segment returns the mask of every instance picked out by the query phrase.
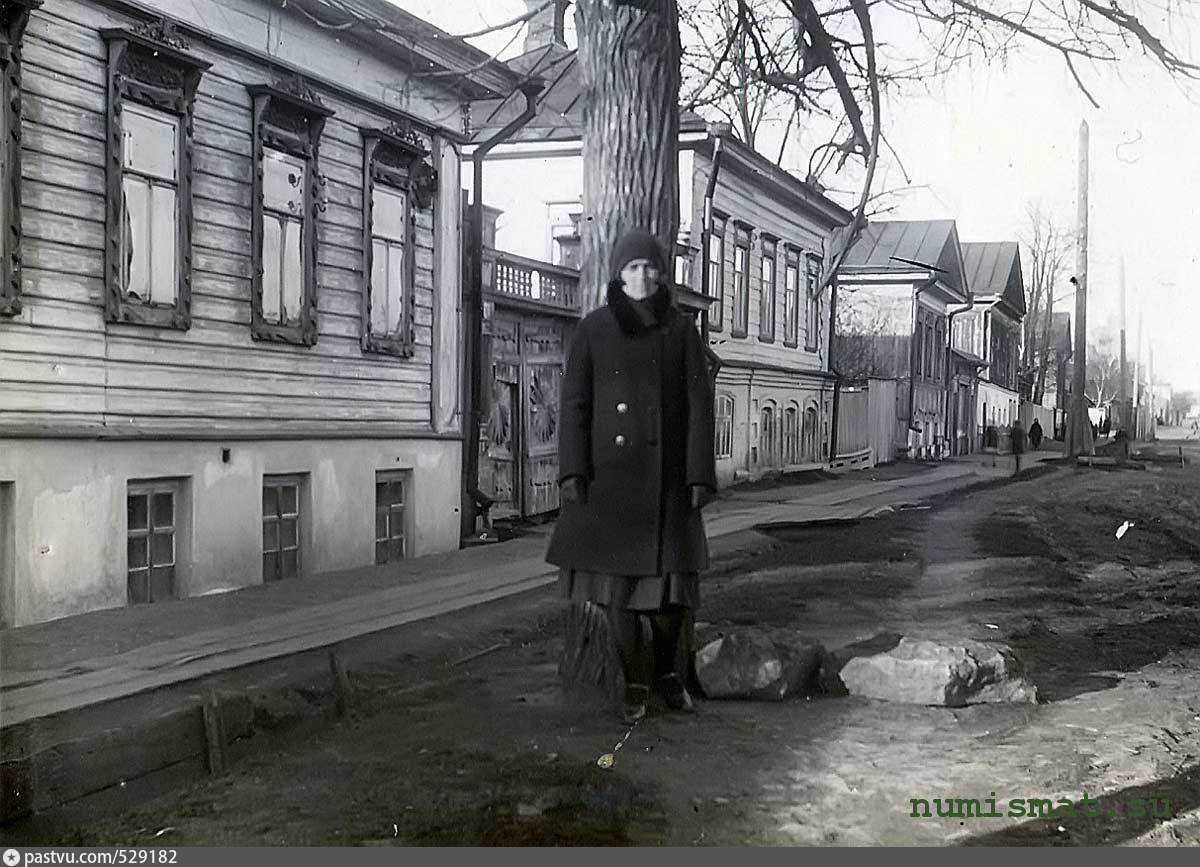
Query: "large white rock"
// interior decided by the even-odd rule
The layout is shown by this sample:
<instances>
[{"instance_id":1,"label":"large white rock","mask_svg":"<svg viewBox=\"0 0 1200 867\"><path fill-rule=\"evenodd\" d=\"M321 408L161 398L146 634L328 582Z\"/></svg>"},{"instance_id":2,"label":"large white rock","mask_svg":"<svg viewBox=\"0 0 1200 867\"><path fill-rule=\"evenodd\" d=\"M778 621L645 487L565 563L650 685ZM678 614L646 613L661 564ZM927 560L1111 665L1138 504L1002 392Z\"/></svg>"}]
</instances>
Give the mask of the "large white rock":
<instances>
[{"instance_id":1,"label":"large white rock","mask_svg":"<svg viewBox=\"0 0 1200 867\"><path fill-rule=\"evenodd\" d=\"M706 698L745 698L761 700L780 700L810 690L825 653L821 645L789 630L767 630L751 627L738 627L726 631L703 646L695 655L696 676Z\"/></svg>"},{"instance_id":2,"label":"large white rock","mask_svg":"<svg viewBox=\"0 0 1200 867\"><path fill-rule=\"evenodd\" d=\"M889 652L853 658L841 669L840 676L850 694L883 700L915 704L961 707L968 704L1000 702L1037 703L1036 687L1025 677L1022 666L1013 651L1005 645L967 640L948 642L904 638Z\"/></svg>"}]
</instances>

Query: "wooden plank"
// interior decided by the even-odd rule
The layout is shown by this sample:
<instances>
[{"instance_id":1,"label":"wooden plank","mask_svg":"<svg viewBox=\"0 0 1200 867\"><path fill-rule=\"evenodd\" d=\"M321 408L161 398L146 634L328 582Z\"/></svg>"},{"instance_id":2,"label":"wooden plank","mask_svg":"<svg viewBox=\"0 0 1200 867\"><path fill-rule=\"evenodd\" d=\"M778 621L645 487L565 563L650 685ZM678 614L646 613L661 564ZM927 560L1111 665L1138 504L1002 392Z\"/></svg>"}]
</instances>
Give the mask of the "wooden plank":
<instances>
[{"instance_id":1,"label":"wooden plank","mask_svg":"<svg viewBox=\"0 0 1200 867\"><path fill-rule=\"evenodd\" d=\"M71 189L101 192L105 189L105 173L101 166L76 160L58 153L52 154L27 150L23 153L22 168L24 183L34 182L57 185Z\"/></svg>"},{"instance_id":2,"label":"wooden plank","mask_svg":"<svg viewBox=\"0 0 1200 867\"><path fill-rule=\"evenodd\" d=\"M103 362L69 357L50 357L39 354L0 352L0 367L3 371L4 382L16 385L37 386L47 385L103 387L105 383L105 370Z\"/></svg>"},{"instance_id":3,"label":"wooden plank","mask_svg":"<svg viewBox=\"0 0 1200 867\"><path fill-rule=\"evenodd\" d=\"M429 367L412 360L363 353L356 346L344 353L333 353L325 344L317 344L322 354L315 356L304 350L288 352L283 346L260 343L247 347L234 348L226 345L198 346L157 339L153 336L128 335L112 338L109 347L109 358L115 362L132 362L210 371L238 369L249 374L291 375L302 378L322 376L331 381L349 381L429 383Z\"/></svg>"},{"instance_id":4,"label":"wooden plank","mask_svg":"<svg viewBox=\"0 0 1200 867\"><path fill-rule=\"evenodd\" d=\"M67 215L94 222L102 228L106 218L106 201L102 191L76 188L54 183L48 183L27 177L22 184L22 200L24 207Z\"/></svg>"},{"instance_id":5,"label":"wooden plank","mask_svg":"<svg viewBox=\"0 0 1200 867\"><path fill-rule=\"evenodd\" d=\"M103 84L86 82L60 75L54 69L27 62L23 63L23 96L28 100L52 104L59 103L81 110L95 113L103 116L107 99L106 90Z\"/></svg>"},{"instance_id":6,"label":"wooden plank","mask_svg":"<svg viewBox=\"0 0 1200 867\"><path fill-rule=\"evenodd\" d=\"M195 219L193 226L193 245L224 251L230 254L249 257L251 253L251 238L249 230L242 230L232 229L210 223L200 219Z\"/></svg>"},{"instance_id":7,"label":"wooden plank","mask_svg":"<svg viewBox=\"0 0 1200 867\"><path fill-rule=\"evenodd\" d=\"M52 155L103 171L104 153L104 144L102 139L88 138L66 130L60 130L25 119L22 125L23 156L29 158L34 154L45 154Z\"/></svg>"},{"instance_id":8,"label":"wooden plank","mask_svg":"<svg viewBox=\"0 0 1200 867\"><path fill-rule=\"evenodd\" d=\"M155 392L187 392L201 394L235 394L244 399L301 400L305 402L296 410L302 418L308 407L308 402L325 401L339 403L384 401L408 404L426 402L430 396L428 382L389 382L348 380L344 378L284 376L278 374L250 372L240 368L199 370L189 367L123 362L109 360L107 383L110 389Z\"/></svg>"},{"instance_id":9,"label":"wooden plank","mask_svg":"<svg viewBox=\"0 0 1200 867\"><path fill-rule=\"evenodd\" d=\"M556 573L545 570L544 564L535 565L522 560L519 577L503 582L498 570L490 576L486 586L448 598L443 594L414 605L384 607L373 598L371 607L355 606L349 616L334 622L328 615L291 631L285 625L270 633L241 623L238 646L231 646L232 636L208 652L194 654L175 665L145 669L135 667L84 674L46 684L6 692L4 727L17 725L30 720L131 695L236 667L327 646L354 637L365 635L546 586L556 580ZM501 567L505 577L518 570ZM248 638L255 644L246 646Z\"/></svg>"},{"instance_id":10,"label":"wooden plank","mask_svg":"<svg viewBox=\"0 0 1200 867\"><path fill-rule=\"evenodd\" d=\"M103 308L104 302L104 284L100 277L89 277L58 271L49 271L27 265L22 268L22 290L24 298L28 300L46 300L50 299Z\"/></svg>"},{"instance_id":11,"label":"wooden plank","mask_svg":"<svg viewBox=\"0 0 1200 867\"><path fill-rule=\"evenodd\" d=\"M41 383L35 386L5 381L0 381L0 404L5 408L5 412L26 412L49 413L59 412L78 413L99 413L104 411L105 403L103 387L76 385L63 385L55 383Z\"/></svg>"},{"instance_id":12,"label":"wooden plank","mask_svg":"<svg viewBox=\"0 0 1200 867\"><path fill-rule=\"evenodd\" d=\"M231 204L194 193L193 200L193 217L197 222L202 221L208 224L245 233L248 237L251 230L251 211L247 206Z\"/></svg>"},{"instance_id":13,"label":"wooden plank","mask_svg":"<svg viewBox=\"0 0 1200 867\"><path fill-rule=\"evenodd\" d=\"M193 268L196 273L208 272L218 276L236 278L249 281L251 277L251 260L247 254L233 254L228 251L200 244L193 239ZM246 292L248 297L248 282Z\"/></svg>"},{"instance_id":14,"label":"wooden plank","mask_svg":"<svg viewBox=\"0 0 1200 867\"><path fill-rule=\"evenodd\" d=\"M104 240L104 224L97 222L26 207L23 213L22 226L23 235L63 245L71 245L91 251L98 256L102 256Z\"/></svg>"},{"instance_id":15,"label":"wooden plank","mask_svg":"<svg viewBox=\"0 0 1200 867\"><path fill-rule=\"evenodd\" d=\"M195 175L203 174L241 184L249 185L252 177L252 160L248 154L233 154L206 146L197 146L193 159L193 171Z\"/></svg>"},{"instance_id":16,"label":"wooden plank","mask_svg":"<svg viewBox=\"0 0 1200 867\"><path fill-rule=\"evenodd\" d=\"M252 192L249 173L243 181L194 170L192 184L194 197L223 203L232 208L245 209L248 215L251 204Z\"/></svg>"},{"instance_id":17,"label":"wooden plank","mask_svg":"<svg viewBox=\"0 0 1200 867\"><path fill-rule=\"evenodd\" d=\"M53 273L68 273L86 277L102 278L103 272L103 260L95 251L26 236L22 240L24 269L42 270Z\"/></svg>"},{"instance_id":18,"label":"wooden plank","mask_svg":"<svg viewBox=\"0 0 1200 867\"><path fill-rule=\"evenodd\" d=\"M103 141L106 135L106 122L105 115L94 110L83 109L60 101L31 95L22 98L23 122L42 124L50 128L60 128L88 138Z\"/></svg>"},{"instance_id":19,"label":"wooden plank","mask_svg":"<svg viewBox=\"0 0 1200 867\"><path fill-rule=\"evenodd\" d=\"M76 331L35 327L23 322L9 320L0 327L0 352L35 353L50 357L73 358L103 358L105 353L105 340L102 332L92 334Z\"/></svg>"},{"instance_id":20,"label":"wooden plank","mask_svg":"<svg viewBox=\"0 0 1200 867\"><path fill-rule=\"evenodd\" d=\"M23 309L17 318L35 327L95 332L103 332L104 328L103 311L97 306L72 303L52 298L43 298Z\"/></svg>"},{"instance_id":21,"label":"wooden plank","mask_svg":"<svg viewBox=\"0 0 1200 867\"><path fill-rule=\"evenodd\" d=\"M248 395L240 393L205 391L153 391L142 388L118 388L111 385L100 396L101 401L107 398L106 412L118 415L152 415L167 416L186 415L217 419L330 420L369 420L411 422L428 422L429 403L408 403L400 401L373 401L324 399L319 403L287 398ZM24 409L45 409L35 403L14 407ZM81 407L67 403L65 409L78 411Z\"/></svg>"},{"instance_id":22,"label":"wooden plank","mask_svg":"<svg viewBox=\"0 0 1200 867\"><path fill-rule=\"evenodd\" d=\"M84 55L100 61L106 59L106 49L96 27L83 26L59 15L49 16L35 15L30 18L25 32L26 38L33 36L67 46Z\"/></svg>"},{"instance_id":23,"label":"wooden plank","mask_svg":"<svg viewBox=\"0 0 1200 867\"><path fill-rule=\"evenodd\" d=\"M22 58L46 70L52 70L54 75L78 81L102 89L106 87L106 61L101 57L90 57L78 51L76 45L67 44L65 39L54 37L48 38L37 33L32 33L27 30L22 41ZM98 35L94 35L95 42L100 42ZM101 42L100 52L104 50Z\"/></svg>"},{"instance_id":24,"label":"wooden plank","mask_svg":"<svg viewBox=\"0 0 1200 867\"><path fill-rule=\"evenodd\" d=\"M249 161L252 156L252 141L248 114L244 129L239 132L219 125L197 113L194 122L194 139L197 150L210 149L237 157L242 157Z\"/></svg>"}]
</instances>

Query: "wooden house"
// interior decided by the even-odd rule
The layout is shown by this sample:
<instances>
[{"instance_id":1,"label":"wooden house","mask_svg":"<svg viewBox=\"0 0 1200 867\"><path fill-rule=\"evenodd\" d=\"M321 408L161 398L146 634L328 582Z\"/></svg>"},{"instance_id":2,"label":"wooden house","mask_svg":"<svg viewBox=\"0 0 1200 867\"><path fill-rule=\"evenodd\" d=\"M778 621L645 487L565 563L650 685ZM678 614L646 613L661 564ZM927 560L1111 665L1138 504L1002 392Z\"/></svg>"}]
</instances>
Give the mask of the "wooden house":
<instances>
[{"instance_id":1,"label":"wooden house","mask_svg":"<svg viewBox=\"0 0 1200 867\"><path fill-rule=\"evenodd\" d=\"M946 420L958 393L950 392L952 356L947 351L951 315L968 304L970 294L957 229L953 221L883 221L870 224L849 251L837 276L839 365L848 368L842 359L853 355L862 377L896 381L891 452L876 455L877 462L887 462L898 456L929 457L948 455L952 449Z\"/></svg>"},{"instance_id":2,"label":"wooden house","mask_svg":"<svg viewBox=\"0 0 1200 867\"><path fill-rule=\"evenodd\" d=\"M1012 425L1019 417L1020 403L1018 376L1026 302L1018 242L969 242L962 244L962 254L968 282L974 297L974 307L955 321L956 337L965 342L985 361L976 390L975 416L977 420L974 449L982 448L989 427L994 429L996 439L1007 435Z\"/></svg>"},{"instance_id":3,"label":"wooden house","mask_svg":"<svg viewBox=\"0 0 1200 867\"><path fill-rule=\"evenodd\" d=\"M462 435L460 416L460 152L469 102L507 95L520 80L511 69L382 0L5 0L0 6L3 281L0 285L0 615L5 625L20 625L101 608L179 598L458 548Z\"/></svg>"}]
</instances>

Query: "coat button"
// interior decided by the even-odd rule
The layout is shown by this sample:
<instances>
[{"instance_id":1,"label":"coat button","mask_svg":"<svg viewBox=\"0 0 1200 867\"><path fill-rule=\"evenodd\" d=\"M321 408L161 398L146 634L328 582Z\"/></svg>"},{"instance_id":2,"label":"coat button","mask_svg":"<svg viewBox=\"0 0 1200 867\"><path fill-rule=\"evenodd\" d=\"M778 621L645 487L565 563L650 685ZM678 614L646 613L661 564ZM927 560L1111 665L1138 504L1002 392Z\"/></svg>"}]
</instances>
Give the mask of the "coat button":
<instances>
[{"instance_id":1,"label":"coat button","mask_svg":"<svg viewBox=\"0 0 1200 867\"><path fill-rule=\"evenodd\" d=\"M614 441L617 446L622 446L626 443L626 438L622 435L617 435Z\"/></svg>"},{"instance_id":2,"label":"coat button","mask_svg":"<svg viewBox=\"0 0 1200 867\"><path fill-rule=\"evenodd\" d=\"M619 402L616 407L616 411L620 414L625 414L628 409L628 405L623 402Z\"/></svg>"}]
</instances>

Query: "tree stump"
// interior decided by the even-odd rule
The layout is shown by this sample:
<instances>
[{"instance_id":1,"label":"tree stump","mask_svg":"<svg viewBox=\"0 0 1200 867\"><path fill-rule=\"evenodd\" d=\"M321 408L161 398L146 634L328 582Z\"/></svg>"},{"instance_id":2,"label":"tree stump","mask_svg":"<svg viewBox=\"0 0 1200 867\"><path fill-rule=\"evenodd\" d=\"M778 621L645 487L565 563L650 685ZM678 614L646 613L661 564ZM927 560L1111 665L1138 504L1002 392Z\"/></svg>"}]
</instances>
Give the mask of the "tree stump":
<instances>
[{"instance_id":1,"label":"tree stump","mask_svg":"<svg viewBox=\"0 0 1200 867\"><path fill-rule=\"evenodd\" d=\"M565 689L589 691L600 694L616 703L623 696L624 678L604 607L587 602L570 603L566 615L565 642L558 670ZM693 692L697 690L694 662L695 642L695 611L689 610L685 616L677 652L675 670L681 674ZM651 647L652 635L647 618L641 618L641 625L646 646Z\"/></svg>"}]
</instances>

